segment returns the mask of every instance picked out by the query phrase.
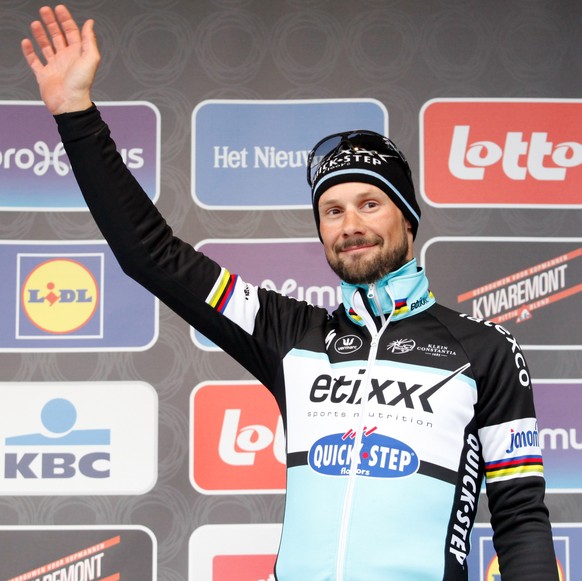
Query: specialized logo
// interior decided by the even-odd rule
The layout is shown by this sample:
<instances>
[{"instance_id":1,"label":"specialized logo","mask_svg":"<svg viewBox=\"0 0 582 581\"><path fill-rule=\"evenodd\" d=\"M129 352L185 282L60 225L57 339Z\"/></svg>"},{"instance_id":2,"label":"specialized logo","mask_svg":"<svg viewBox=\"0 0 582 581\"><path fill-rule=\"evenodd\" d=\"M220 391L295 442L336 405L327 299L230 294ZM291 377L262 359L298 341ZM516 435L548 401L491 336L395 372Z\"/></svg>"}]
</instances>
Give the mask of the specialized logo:
<instances>
[{"instance_id":1,"label":"specialized logo","mask_svg":"<svg viewBox=\"0 0 582 581\"><path fill-rule=\"evenodd\" d=\"M32 270L23 283L21 295L21 302L25 314L36 327L47 333L62 334L70 333L82 328L90 321L95 314L99 305L100 296L98 284L93 274L87 267L77 260L66 258L56 258L41 263Z\"/></svg>"},{"instance_id":2,"label":"specialized logo","mask_svg":"<svg viewBox=\"0 0 582 581\"><path fill-rule=\"evenodd\" d=\"M381 478L398 478L414 474L419 468L419 458L412 448L400 441L377 433L375 427L369 429L364 428L363 436L359 450L354 451L354 441L356 434L353 430L343 433L331 434L320 439L313 444L308 455L308 464L314 471L331 476L346 476L350 474L354 454L357 454L357 475Z\"/></svg>"},{"instance_id":3,"label":"specialized logo","mask_svg":"<svg viewBox=\"0 0 582 581\"><path fill-rule=\"evenodd\" d=\"M263 492L283 492L285 487L285 441L282 419L272 396L262 384L241 382L237 383L203 383L194 389L191 399L192 440L191 445L191 482L196 489L204 493L213 494Z\"/></svg>"},{"instance_id":4,"label":"specialized logo","mask_svg":"<svg viewBox=\"0 0 582 581\"><path fill-rule=\"evenodd\" d=\"M397 355L402 354L408 353L414 350L416 344L414 340L410 339L399 339L392 342L387 345L387 350L392 353Z\"/></svg>"},{"instance_id":5,"label":"specialized logo","mask_svg":"<svg viewBox=\"0 0 582 581\"><path fill-rule=\"evenodd\" d=\"M582 112L582 100L466 100L438 99L427 102L421 113L421 192L427 202L437 205L480 206L492 205L505 206L542 206L547 207L582 206L579 193L582 187L582 135L578 121Z\"/></svg>"},{"instance_id":6,"label":"specialized logo","mask_svg":"<svg viewBox=\"0 0 582 581\"><path fill-rule=\"evenodd\" d=\"M355 335L349 335L338 338L335 342L334 345L336 352L342 355L345 355L353 353L357 351L362 347L363 343L362 339Z\"/></svg>"},{"instance_id":7,"label":"specialized logo","mask_svg":"<svg viewBox=\"0 0 582 581\"><path fill-rule=\"evenodd\" d=\"M459 304L470 301L473 317L488 319L496 323L502 323L511 320L520 323L531 320L534 315L534 311L571 297L582 292L582 283L576 274L579 269L582 247L513 273L461 294L456 298Z\"/></svg>"}]
</instances>

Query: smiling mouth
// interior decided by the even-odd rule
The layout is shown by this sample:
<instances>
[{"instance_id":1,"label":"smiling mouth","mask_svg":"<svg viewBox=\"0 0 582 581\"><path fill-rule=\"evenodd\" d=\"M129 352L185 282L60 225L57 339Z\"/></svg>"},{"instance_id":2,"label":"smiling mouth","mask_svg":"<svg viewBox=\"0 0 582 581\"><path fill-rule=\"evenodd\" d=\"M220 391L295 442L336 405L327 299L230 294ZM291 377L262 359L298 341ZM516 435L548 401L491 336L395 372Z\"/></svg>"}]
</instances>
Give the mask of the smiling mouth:
<instances>
[{"instance_id":1,"label":"smiling mouth","mask_svg":"<svg viewBox=\"0 0 582 581\"><path fill-rule=\"evenodd\" d=\"M359 239L355 239L347 242L338 249L338 253L348 254L352 253L356 253L367 250L374 247L378 244L378 241L372 240Z\"/></svg>"},{"instance_id":2,"label":"smiling mouth","mask_svg":"<svg viewBox=\"0 0 582 581\"><path fill-rule=\"evenodd\" d=\"M340 252L344 254L356 253L367 250L374 247L376 245L374 244L367 244L363 245L353 245L342 248Z\"/></svg>"}]
</instances>

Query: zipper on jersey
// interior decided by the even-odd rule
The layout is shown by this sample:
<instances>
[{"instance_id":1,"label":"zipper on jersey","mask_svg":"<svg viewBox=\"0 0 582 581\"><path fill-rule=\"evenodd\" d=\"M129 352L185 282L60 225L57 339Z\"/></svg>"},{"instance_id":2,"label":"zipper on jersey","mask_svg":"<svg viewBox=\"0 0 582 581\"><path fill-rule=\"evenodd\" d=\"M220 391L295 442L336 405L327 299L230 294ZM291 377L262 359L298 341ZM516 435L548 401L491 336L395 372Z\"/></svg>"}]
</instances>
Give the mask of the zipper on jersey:
<instances>
[{"instance_id":1,"label":"zipper on jersey","mask_svg":"<svg viewBox=\"0 0 582 581\"><path fill-rule=\"evenodd\" d=\"M382 324L380 329L372 328L373 322L365 325L371 334L370 350L364 374L362 380L362 396L361 411L350 461L350 471L342 512L342 518L340 528L340 534L338 542L338 554L336 566L336 581L343 581L346 552L347 538L351 516L353 497L362 444L363 434L365 428L366 414L371 382L370 377L377 356L379 340L391 320L394 308L386 318L381 308L375 292L375 285L371 284L367 296L369 300L373 301L381 316Z\"/></svg>"},{"instance_id":2,"label":"zipper on jersey","mask_svg":"<svg viewBox=\"0 0 582 581\"><path fill-rule=\"evenodd\" d=\"M375 283L371 283L368 288L367 297L374 306L381 320L382 328L386 322L386 317L383 311L379 300L377 295L377 291Z\"/></svg>"}]
</instances>

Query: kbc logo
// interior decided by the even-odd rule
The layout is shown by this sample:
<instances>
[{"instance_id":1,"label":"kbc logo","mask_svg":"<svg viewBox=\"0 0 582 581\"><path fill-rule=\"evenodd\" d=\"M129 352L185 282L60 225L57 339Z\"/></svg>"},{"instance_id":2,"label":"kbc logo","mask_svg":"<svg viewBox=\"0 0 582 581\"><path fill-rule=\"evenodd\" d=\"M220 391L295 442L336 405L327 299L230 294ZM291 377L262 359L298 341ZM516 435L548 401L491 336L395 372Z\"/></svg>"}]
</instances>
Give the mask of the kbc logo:
<instances>
[{"instance_id":1,"label":"kbc logo","mask_svg":"<svg viewBox=\"0 0 582 581\"><path fill-rule=\"evenodd\" d=\"M191 473L192 485L201 492L213 494L228 493L248 493L283 492L285 487L285 444L282 420L273 397L262 384L244 382L236 383L208 383L199 384L193 391L191 398Z\"/></svg>"}]
</instances>

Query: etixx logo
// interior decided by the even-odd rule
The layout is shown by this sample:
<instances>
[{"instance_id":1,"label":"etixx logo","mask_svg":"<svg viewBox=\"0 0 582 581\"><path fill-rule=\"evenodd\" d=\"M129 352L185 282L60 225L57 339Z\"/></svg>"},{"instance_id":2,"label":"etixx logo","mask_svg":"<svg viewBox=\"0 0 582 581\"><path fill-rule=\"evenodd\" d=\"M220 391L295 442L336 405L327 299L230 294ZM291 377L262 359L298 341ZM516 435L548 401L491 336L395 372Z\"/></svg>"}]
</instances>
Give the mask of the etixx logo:
<instances>
[{"instance_id":1,"label":"etixx logo","mask_svg":"<svg viewBox=\"0 0 582 581\"><path fill-rule=\"evenodd\" d=\"M364 428L357 460L357 474L362 476L382 478L399 478L413 474L418 470L419 462L417 454L406 444L393 438L377 433L375 427L370 429ZM309 451L308 458L309 466L317 472L331 476L348 476L352 468L356 432L350 429L345 433L338 433L325 436L316 441Z\"/></svg>"}]
</instances>

